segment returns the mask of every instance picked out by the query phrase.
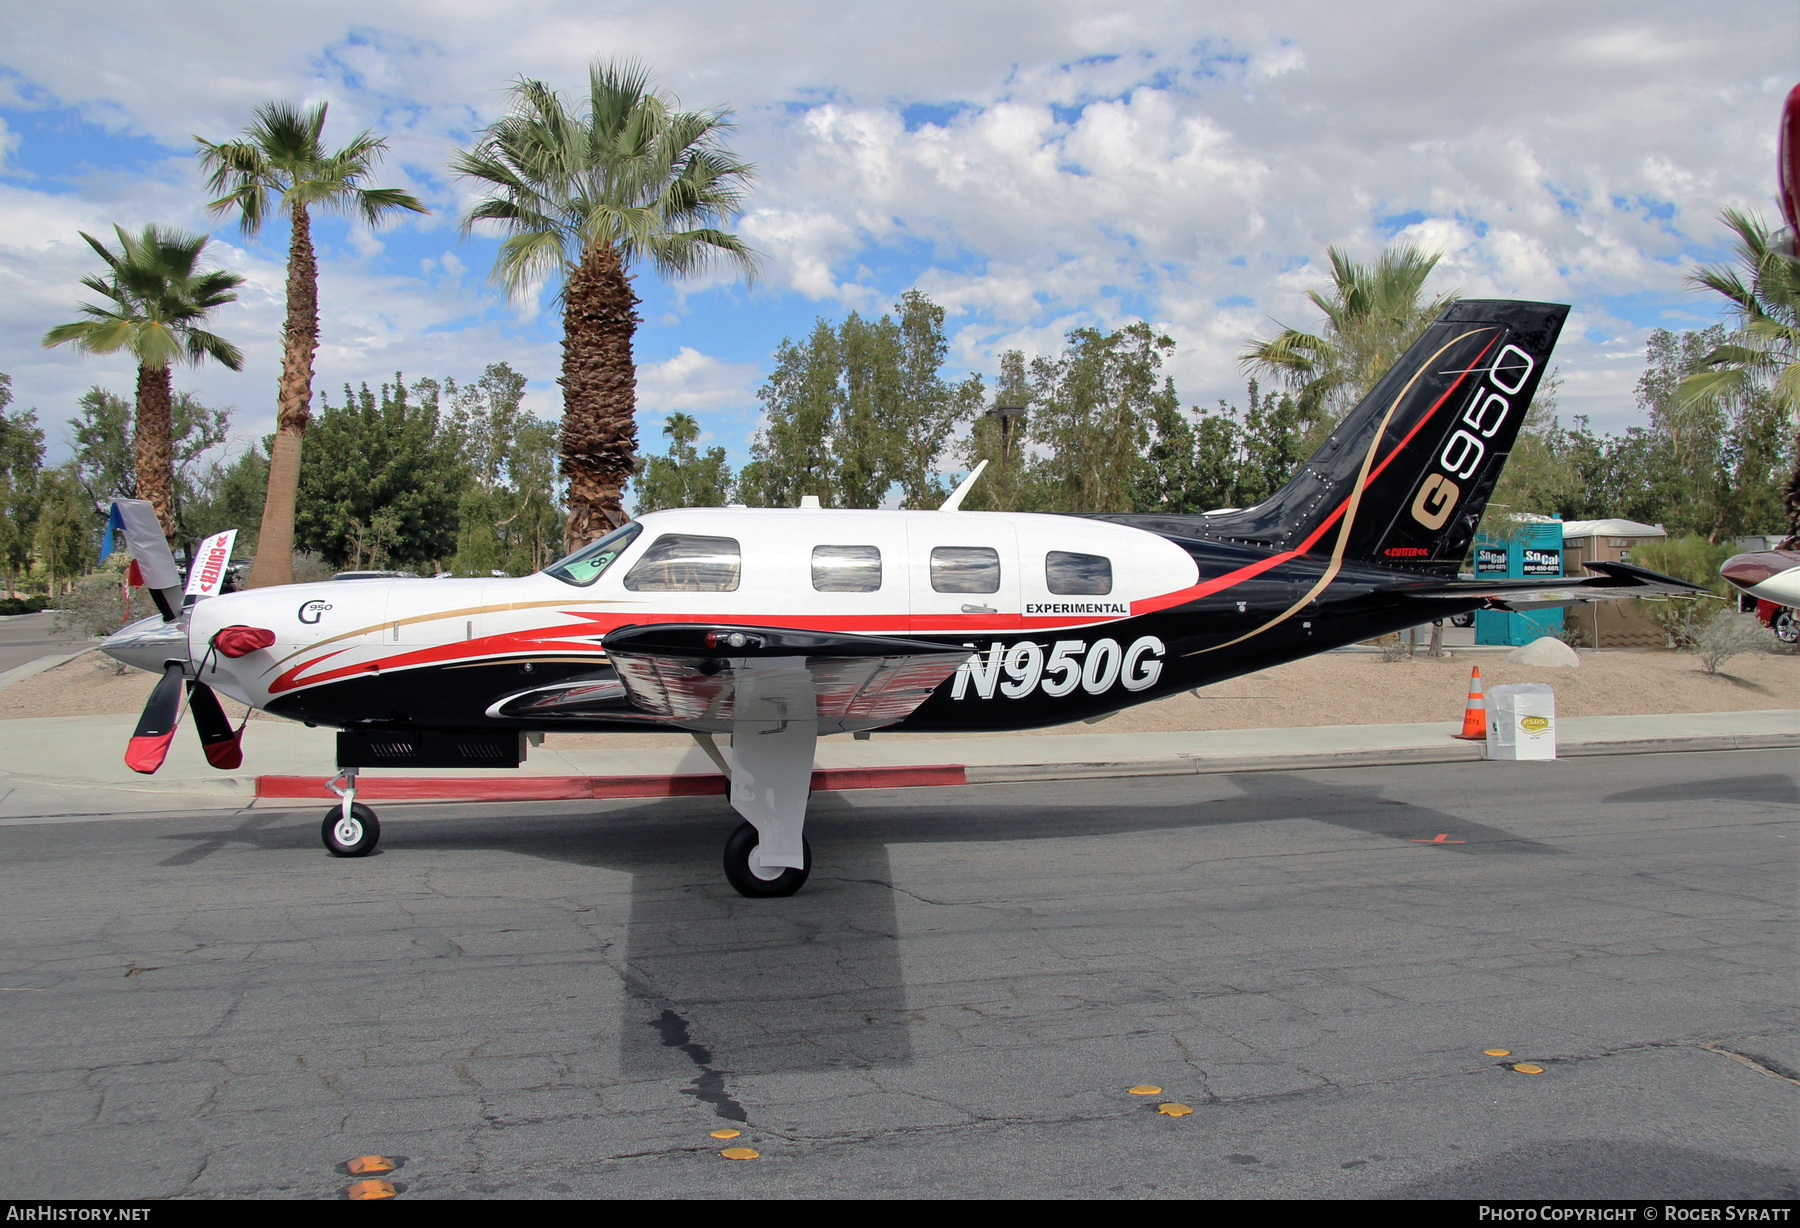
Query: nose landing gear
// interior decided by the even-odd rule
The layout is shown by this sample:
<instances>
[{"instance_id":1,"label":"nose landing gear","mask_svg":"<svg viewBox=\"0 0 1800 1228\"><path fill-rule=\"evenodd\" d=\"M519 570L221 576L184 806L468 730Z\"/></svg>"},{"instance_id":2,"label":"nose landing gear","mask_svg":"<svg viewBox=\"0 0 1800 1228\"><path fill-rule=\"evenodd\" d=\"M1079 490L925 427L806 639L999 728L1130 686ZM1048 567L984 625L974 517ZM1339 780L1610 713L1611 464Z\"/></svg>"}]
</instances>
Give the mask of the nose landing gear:
<instances>
[{"instance_id":1,"label":"nose landing gear","mask_svg":"<svg viewBox=\"0 0 1800 1228\"><path fill-rule=\"evenodd\" d=\"M328 851L337 857L362 857L373 851L379 840L381 827L373 809L354 801L356 771L352 768L343 771L327 785L342 798L341 803L326 812L322 829L322 839Z\"/></svg>"}]
</instances>

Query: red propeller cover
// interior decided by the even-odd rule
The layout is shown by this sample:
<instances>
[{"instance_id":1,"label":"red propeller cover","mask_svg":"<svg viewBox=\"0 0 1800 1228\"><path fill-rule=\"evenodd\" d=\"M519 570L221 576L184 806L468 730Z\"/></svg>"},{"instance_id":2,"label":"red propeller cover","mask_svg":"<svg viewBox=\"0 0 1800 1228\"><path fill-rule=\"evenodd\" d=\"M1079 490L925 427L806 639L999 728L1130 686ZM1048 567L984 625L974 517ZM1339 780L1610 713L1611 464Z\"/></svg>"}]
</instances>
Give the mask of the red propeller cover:
<instances>
[{"instance_id":1,"label":"red propeller cover","mask_svg":"<svg viewBox=\"0 0 1800 1228\"><path fill-rule=\"evenodd\" d=\"M223 629L214 636L213 643L219 653L227 658L240 658L251 652L269 647L276 639L272 630L241 625L233 625Z\"/></svg>"}]
</instances>

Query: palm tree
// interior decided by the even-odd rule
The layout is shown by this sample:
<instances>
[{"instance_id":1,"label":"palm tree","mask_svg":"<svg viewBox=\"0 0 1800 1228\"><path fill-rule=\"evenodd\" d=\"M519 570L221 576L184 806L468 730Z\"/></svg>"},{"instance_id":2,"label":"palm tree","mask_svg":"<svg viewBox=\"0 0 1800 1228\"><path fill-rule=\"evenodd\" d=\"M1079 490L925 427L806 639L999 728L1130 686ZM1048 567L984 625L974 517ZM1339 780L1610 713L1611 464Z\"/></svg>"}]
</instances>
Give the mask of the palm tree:
<instances>
[{"instance_id":1,"label":"palm tree","mask_svg":"<svg viewBox=\"0 0 1800 1228\"><path fill-rule=\"evenodd\" d=\"M1800 262L1794 256L1791 236L1784 245L1759 216L1727 208L1720 218L1735 235L1736 268L1726 265L1701 266L1686 279L1697 288L1714 291L1729 300L1739 320L1739 332L1700 361L1700 370L1682 380L1677 396L1686 404L1709 404L1738 395L1766 382L1793 424L1800 415ZM1796 438L1796 467L1784 490L1790 540L1800 539L1800 435Z\"/></svg>"},{"instance_id":2,"label":"palm tree","mask_svg":"<svg viewBox=\"0 0 1800 1228\"><path fill-rule=\"evenodd\" d=\"M524 297L546 280L560 276L564 331L562 469L569 482L565 544L572 550L623 522L622 490L632 474L636 449L634 335L637 319L629 268L644 259L666 277L688 277L722 258L753 278L756 256L739 238L718 225L738 215L753 168L724 147L728 111L681 112L672 98L652 91L646 69L627 61L591 66L587 97L576 111L542 81L522 79L512 88L509 112L451 160L451 169L481 185L486 194L466 213L463 232L490 221L507 233L492 274L511 296Z\"/></svg>"},{"instance_id":3,"label":"palm tree","mask_svg":"<svg viewBox=\"0 0 1800 1228\"><path fill-rule=\"evenodd\" d=\"M136 237L115 225L121 249L116 253L88 233L80 235L109 266L108 277L84 276L82 284L108 301L103 304L83 304L79 310L88 319L52 328L42 339L47 348L71 342L86 353L107 354L128 350L138 361L135 433L135 458L138 493L154 505L167 538L173 544L175 532L172 424L172 364L179 361L198 363L208 356L235 371L242 367L242 352L234 345L202 327L212 310L237 299L234 289L246 279L232 272L202 267L201 256L210 239L149 225Z\"/></svg>"},{"instance_id":4,"label":"palm tree","mask_svg":"<svg viewBox=\"0 0 1800 1228\"><path fill-rule=\"evenodd\" d=\"M257 234L272 210L288 214L291 224L286 290L287 308L277 421L251 587L290 583L295 506L303 436L309 424L314 357L318 344L317 264L310 233L310 213L317 209L359 217L373 228L396 210L429 212L416 198L398 189L364 187L387 144L366 130L337 151L328 152L320 140L328 108L325 102L304 109L277 100L257 108L241 139L217 144L196 136L210 191L220 194L209 205L215 216L235 212L245 235Z\"/></svg>"},{"instance_id":5,"label":"palm tree","mask_svg":"<svg viewBox=\"0 0 1800 1228\"><path fill-rule=\"evenodd\" d=\"M1309 290L1308 297L1327 316L1323 334L1311 334L1289 327L1270 340L1253 340L1238 360L1245 370L1279 379L1293 391L1305 418L1322 418L1327 426L1334 424L1366 394L1442 310L1460 296L1454 290L1422 301L1423 284L1442 256L1408 244L1386 247L1373 266L1357 264L1338 248L1328 248L1333 284L1329 295Z\"/></svg>"}]
</instances>

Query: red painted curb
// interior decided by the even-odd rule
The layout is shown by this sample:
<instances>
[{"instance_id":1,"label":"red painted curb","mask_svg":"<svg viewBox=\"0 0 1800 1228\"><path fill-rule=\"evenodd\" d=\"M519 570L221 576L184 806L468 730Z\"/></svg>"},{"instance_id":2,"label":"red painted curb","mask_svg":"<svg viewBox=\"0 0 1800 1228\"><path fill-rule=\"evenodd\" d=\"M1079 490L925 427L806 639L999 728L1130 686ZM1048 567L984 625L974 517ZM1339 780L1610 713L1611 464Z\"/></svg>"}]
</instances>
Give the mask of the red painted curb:
<instances>
[{"instance_id":1,"label":"red painted curb","mask_svg":"<svg viewBox=\"0 0 1800 1228\"><path fill-rule=\"evenodd\" d=\"M358 777L357 796L362 799L466 801L513 800L562 800L724 795L729 791L725 776L716 774L587 777ZM881 788L961 786L967 782L963 765L932 765L899 767L818 769L812 775L812 791ZM328 777L269 775L256 778L256 798L335 800Z\"/></svg>"}]
</instances>

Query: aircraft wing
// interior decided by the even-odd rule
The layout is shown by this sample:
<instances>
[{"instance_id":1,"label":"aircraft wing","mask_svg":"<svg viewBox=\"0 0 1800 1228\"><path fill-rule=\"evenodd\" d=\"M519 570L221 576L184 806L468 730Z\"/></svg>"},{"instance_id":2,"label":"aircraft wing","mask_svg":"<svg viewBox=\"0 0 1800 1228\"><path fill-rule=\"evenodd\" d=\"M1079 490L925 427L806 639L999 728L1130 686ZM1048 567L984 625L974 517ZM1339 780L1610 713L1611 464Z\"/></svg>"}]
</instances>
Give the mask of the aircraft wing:
<instances>
[{"instance_id":1,"label":"aircraft wing","mask_svg":"<svg viewBox=\"0 0 1800 1228\"><path fill-rule=\"evenodd\" d=\"M1710 595L1704 587L1625 563L1595 561L1583 565L1596 575L1580 578L1571 577L1435 581L1398 585L1384 591L1406 596L1462 600L1485 597L1488 608L1518 611L1557 607L1586 602L1637 597L1692 597Z\"/></svg>"},{"instance_id":2,"label":"aircraft wing","mask_svg":"<svg viewBox=\"0 0 1800 1228\"><path fill-rule=\"evenodd\" d=\"M871 729L895 723L910 715L971 654L967 647L911 639L769 627L705 624L661 624L620 628L605 635L604 648L635 707L687 729L724 732L751 722L781 725L790 720L818 720L821 732Z\"/></svg>"}]
</instances>

